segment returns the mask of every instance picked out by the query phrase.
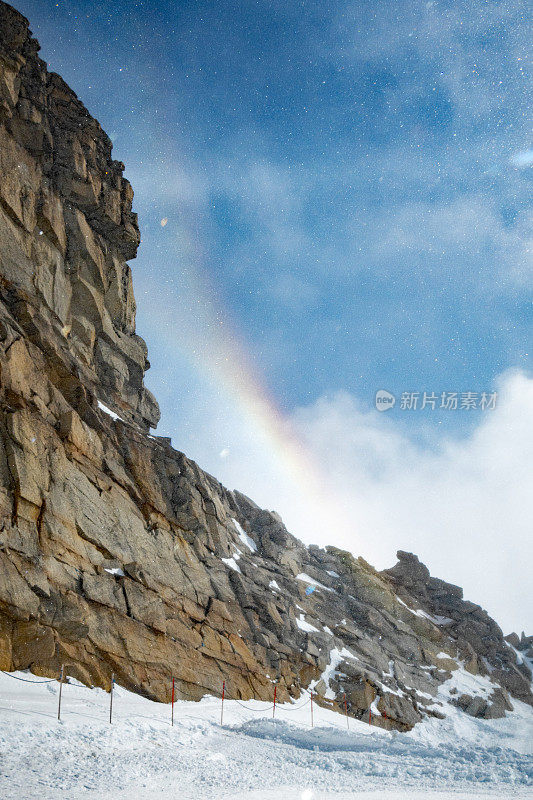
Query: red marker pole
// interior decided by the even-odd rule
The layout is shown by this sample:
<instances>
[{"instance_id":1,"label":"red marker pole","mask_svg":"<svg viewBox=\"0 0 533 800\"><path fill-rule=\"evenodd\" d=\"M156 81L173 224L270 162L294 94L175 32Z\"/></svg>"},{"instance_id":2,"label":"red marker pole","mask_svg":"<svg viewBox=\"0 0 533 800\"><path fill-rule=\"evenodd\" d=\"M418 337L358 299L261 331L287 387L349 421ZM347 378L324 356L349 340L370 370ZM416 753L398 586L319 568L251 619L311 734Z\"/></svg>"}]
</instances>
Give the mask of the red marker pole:
<instances>
[{"instance_id":1,"label":"red marker pole","mask_svg":"<svg viewBox=\"0 0 533 800\"><path fill-rule=\"evenodd\" d=\"M370 708L369 711L368 724L371 725L372 723L372 713Z\"/></svg>"},{"instance_id":2,"label":"red marker pole","mask_svg":"<svg viewBox=\"0 0 533 800\"><path fill-rule=\"evenodd\" d=\"M347 709L347 704L346 695L344 692L344 700L345 712L347 724L348 731L349 729L349 719Z\"/></svg>"},{"instance_id":3,"label":"red marker pole","mask_svg":"<svg viewBox=\"0 0 533 800\"><path fill-rule=\"evenodd\" d=\"M175 689L175 680L173 676L172 678L172 689L171 710L171 726L175 725L174 724L174 711Z\"/></svg>"},{"instance_id":4,"label":"red marker pole","mask_svg":"<svg viewBox=\"0 0 533 800\"><path fill-rule=\"evenodd\" d=\"M311 690L311 727L314 727L313 712L313 693Z\"/></svg>"},{"instance_id":5,"label":"red marker pole","mask_svg":"<svg viewBox=\"0 0 533 800\"><path fill-rule=\"evenodd\" d=\"M276 701L277 685L275 685L274 688L274 696L273 709L273 713L272 717L274 718L275 715Z\"/></svg>"},{"instance_id":6,"label":"red marker pole","mask_svg":"<svg viewBox=\"0 0 533 800\"><path fill-rule=\"evenodd\" d=\"M58 720L60 720L61 708L62 692L62 688L64 680L64 666L62 663L61 669L61 673L59 690L58 709Z\"/></svg>"},{"instance_id":7,"label":"red marker pole","mask_svg":"<svg viewBox=\"0 0 533 800\"><path fill-rule=\"evenodd\" d=\"M220 721L221 727L223 724L223 712L225 693L225 681L223 681L222 693L221 712L221 723Z\"/></svg>"}]
</instances>

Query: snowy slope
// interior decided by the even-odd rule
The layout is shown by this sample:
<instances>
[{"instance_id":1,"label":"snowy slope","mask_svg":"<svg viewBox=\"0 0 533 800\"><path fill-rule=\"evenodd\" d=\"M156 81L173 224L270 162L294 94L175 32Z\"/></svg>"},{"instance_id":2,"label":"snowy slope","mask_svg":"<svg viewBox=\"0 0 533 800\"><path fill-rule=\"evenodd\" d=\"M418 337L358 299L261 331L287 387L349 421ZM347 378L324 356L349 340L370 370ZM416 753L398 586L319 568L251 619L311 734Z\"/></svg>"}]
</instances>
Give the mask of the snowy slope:
<instances>
[{"instance_id":1,"label":"snowy slope","mask_svg":"<svg viewBox=\"0 0 533 800\"><path fill-rule=\"evenodd\" d=\"M407 734L390 733L351 719L348 724L342 715L314 706L314 726L311 730L309 695L276 709L276 719L272 719L272 708L262 702L225 702L223 728L220 724L220 699L207 697L200 703L180 701L175 704L175 726L170 726L170 706L151 702L120 688L115 689L112 726L108 722L109 694L69 683L63 686L62 720L57 720L58 683L24 683L0 673L0 796L6 800L38 800L92 798L141 800L224 798L324 800L361 797L394 800L423 797L459 800L469 798L533 798L533 715L530 708L515 702L515 711L499 721L474 720L446 705L447 719L427 721ZM36 682L36 676L17 672L18 677ZM446 693L452 687L444 687L441 701L446 704ZM477 680L463 675L453 680Z\"/></svg>"}]
</instances>

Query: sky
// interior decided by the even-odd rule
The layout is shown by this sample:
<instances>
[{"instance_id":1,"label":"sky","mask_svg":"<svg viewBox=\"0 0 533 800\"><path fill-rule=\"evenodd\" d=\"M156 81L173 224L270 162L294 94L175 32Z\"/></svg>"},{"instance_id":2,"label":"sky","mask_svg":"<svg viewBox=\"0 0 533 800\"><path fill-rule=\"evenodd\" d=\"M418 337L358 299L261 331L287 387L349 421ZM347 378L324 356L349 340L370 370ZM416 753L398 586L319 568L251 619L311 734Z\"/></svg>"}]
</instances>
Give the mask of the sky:
<instances>
[{"instance_id":1,"label":"sky","mask_svg":"<svg viewBox=\"0 0 533 800\"><path fill-rule=\"evenodd\" d=\"M381 569L394 564L396 549L414 550L436 575L464 587L466 596L487 608L505 629L533 630L531 585L533 498L533 429L531 203L533 155L531 128L530 22L527 2L484 0L282 2L278 0L231 2L17 0L16 7L28 17L50 69L60 73L106 130L134 188L143 242L133 266L138 332L147 340L152 366L145 380L160 402L163 417L157 430L223 482L282 514L290 530L305 541L345 547ZM378 412L374 398L380 389L395 396L394 406Z\"/></svg>"}]
</instances>

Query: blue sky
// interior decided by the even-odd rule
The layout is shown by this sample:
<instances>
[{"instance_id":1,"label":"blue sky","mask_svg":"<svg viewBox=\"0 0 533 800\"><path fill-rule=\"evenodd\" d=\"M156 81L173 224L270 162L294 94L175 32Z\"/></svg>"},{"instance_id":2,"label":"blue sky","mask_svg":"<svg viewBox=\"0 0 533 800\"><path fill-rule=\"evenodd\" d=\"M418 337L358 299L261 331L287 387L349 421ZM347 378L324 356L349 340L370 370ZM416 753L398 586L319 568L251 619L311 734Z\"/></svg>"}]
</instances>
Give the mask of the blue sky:
<instances>
[{"instance_id":1,"label":"blue sky","mask_svg":"<svg viewBox=\"0 0 533 800\"><path fill-rule=\"evenodd\" d=\"M288 418L308 421L302 436L318 447L313 435L332 409L345 411L345 424L356 428L372 412L375 391L495 391L508 374L531 375L531 198L533 157L528 106L532 81L526 70L530 47L525 2L468 1L268 2L113 2L18 0L16 7L28 17L45 59L72 86L114 141L114 155L126 164L140 218L142 244L134 268L139 332L148 342L152 367L146 378L162 406L161 432L225 481L286 512L272 462L260 473L261 447L233 414L231 394L195 358L219 327L231 330L248 355L254 371ZM398 405L374 422L385 448L398 435L412 455L413 474L430 451L444 453L451 442L467 448L488 422L481 412L402 411ZM361 457L370 475L383 453L373 438ZM261 479L257 485L250 479L246 448L253 453ZM391 563L392 544L383 549Z\"/></svg>"},{"instance_id":2,"label":"blue sky","mask_svg":"<svg viewBox=\"0 0 533 800\"><path fill-rule=\"evenodd\" d=\"M269 386L286 409L340 387L371 403L376 388L478 391L492 388L495 376L509 366L526 366L531 319L526 293L532 278L526 272L525 230L531 190L531 169L512 160L529 149L526 4L519 2L374 2L370 3L202 2L30 2L20 2L43 46L43 55L71 84L115 140L115 155L125 162L136 191L144 242L134 271L151 281L164 279L179 289L175 258L168 245L180 223L201 240L206 271L245 338ZM184 172L190 186L160 193L169 171ZM141 305L139 319L155 360L157 343ZM445 424L467 425L466 415L456 415ZM163 232L157 223L163 215L173 222Z\"/></svg>"}]
</instances>

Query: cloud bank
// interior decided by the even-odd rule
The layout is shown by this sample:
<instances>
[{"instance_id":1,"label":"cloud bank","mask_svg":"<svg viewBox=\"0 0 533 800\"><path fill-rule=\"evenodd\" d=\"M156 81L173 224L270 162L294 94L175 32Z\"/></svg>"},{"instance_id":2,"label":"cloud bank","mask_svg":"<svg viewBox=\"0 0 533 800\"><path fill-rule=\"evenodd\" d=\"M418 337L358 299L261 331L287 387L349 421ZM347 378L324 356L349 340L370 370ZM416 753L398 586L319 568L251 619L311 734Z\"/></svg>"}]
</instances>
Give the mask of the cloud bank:
<instances>
[{"instance_id":1,"label":"cloud bank","mask_svg":"<svg viewBox=\"0 0 533 800\"><path fill-rule=\"evenodd\" d=\"M345 511L359 527L357 539L364 538L364 555L379 567L386 567L395 548L413 550L427 563L435 574L463 586L467 597L485 606L505 628L526 626L533 610L530 573L533 556L531 525L533 518L533 429L531 425L533 410L533 380L518 371L502 376L499 381L499 403L494 411L481 412L479 424L467 439L443 441L435 451L418 446L398 430L394 423L373 411L366 413L352 396L340 394L296 412L296 423L311 447L320 457L327 472L336 481Z\"/></svg>"}]
</instances>

